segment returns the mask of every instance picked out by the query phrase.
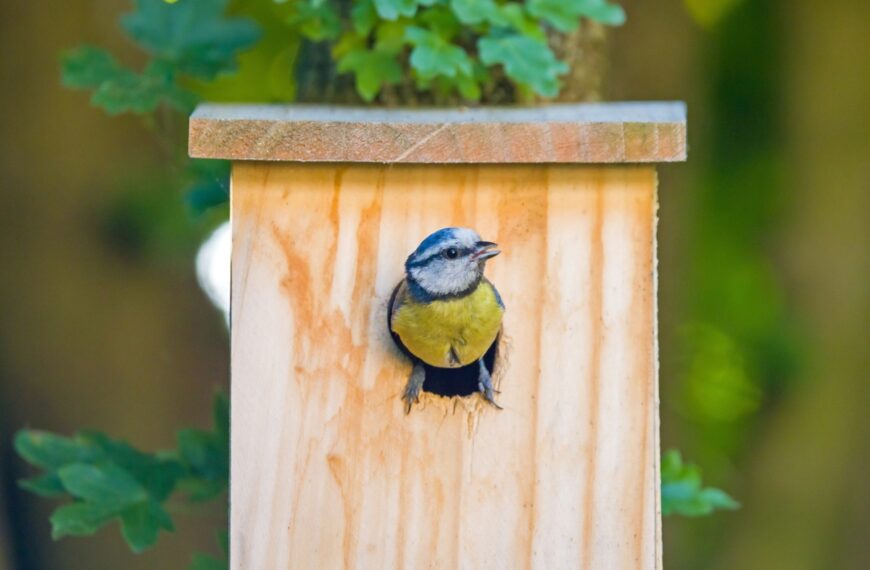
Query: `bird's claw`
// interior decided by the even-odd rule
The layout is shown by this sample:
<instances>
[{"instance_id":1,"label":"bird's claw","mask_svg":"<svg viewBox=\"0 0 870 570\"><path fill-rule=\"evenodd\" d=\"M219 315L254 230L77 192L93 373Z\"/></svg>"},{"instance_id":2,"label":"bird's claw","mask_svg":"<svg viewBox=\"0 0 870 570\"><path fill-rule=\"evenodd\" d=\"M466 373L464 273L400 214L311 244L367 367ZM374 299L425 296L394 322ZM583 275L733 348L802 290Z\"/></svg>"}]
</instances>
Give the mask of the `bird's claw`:
<instances>
[{"instance_id":1,"label":"bird's claw","mask_svg":"<svg viewBox=\"0 0 870 570\"><path fill-rule=\"evenodd\" d=\"M419 364L415 364L411 375L405 388L402 398L405 405L405 413L409 414L414 403L418 403L425 379L425 370L423 366Z\"/></svg>"},{"instance_id":2,"label":"bird's claw","mask_svg":"<svg viewBox=\"0 0 870 570\"><path fill-rule=\"evenodd\" d=\"M495 400L493 395L493 391L484 389L480 391L483 397L488 403L500 411L504 408L498 404Z\"/></svg>"},{"instance_id":3,"label":"bird's claw","mask_svg":"<svg viewBox=\"0 0 870 570\"><path fill-rule=\"evenodd\" d=\"M406 389L406 390L402 397L404 402L405 408L405 413L409 414L414 403L419 403L419 391L413 393Z\"/></svg>"},{"instance_id":4,"label":"bird's claw","mask_svg":"<svg viewBox=\"0 0 870 570\"><path fill-rule=\"evenodd\" d=\"M494 394L495 391L492 384L492 379L488 370L482 360L479 360L479 381L478 385L479 391L484 399L490 404L497 409L502 410L503 408L495 401Z\"/></svg>"}]
</instances>

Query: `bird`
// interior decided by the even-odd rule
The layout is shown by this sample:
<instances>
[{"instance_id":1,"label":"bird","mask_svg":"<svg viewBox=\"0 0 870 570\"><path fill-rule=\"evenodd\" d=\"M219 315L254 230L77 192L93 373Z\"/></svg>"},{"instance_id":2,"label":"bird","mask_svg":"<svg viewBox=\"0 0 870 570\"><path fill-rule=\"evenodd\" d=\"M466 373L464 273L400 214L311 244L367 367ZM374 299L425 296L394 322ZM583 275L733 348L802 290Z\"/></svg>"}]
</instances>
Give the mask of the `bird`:
<instances>
[{"instance_id":1,"label":"bird","mask_svg":"<svg viewBox=\"0 0 870 570\"><path fill-rule=\"evenodd\" d=\"M394 338L414 364L403 394L406 414L419 399L426 376L424 363L437 368L457 368L477 364L477 387L484 399L496 408L501 409L495 400L491 374L484 362L484 356L500 334L505 305L497 289L484 275L486 261L501 253L496 243L482 240L477 232L470 228L449 227L438 230L426 237L405 261L405 277L397 286L392 295L389 312L389 327Z\"/></svg>"}]
</instances>

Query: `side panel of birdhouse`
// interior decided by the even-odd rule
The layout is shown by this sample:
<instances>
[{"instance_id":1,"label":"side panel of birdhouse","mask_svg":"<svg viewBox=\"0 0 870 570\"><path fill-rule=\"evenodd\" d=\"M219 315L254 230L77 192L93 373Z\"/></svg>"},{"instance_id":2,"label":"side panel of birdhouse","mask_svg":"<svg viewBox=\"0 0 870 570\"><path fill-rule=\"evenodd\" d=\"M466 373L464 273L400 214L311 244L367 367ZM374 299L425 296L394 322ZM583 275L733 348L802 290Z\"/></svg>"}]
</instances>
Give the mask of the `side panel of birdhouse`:
<instances>
[{"instance_id":1,"label":"side panel of birdhouse","mask_svg":"<svg viewBox=\"0 0 870 570\"><path fill-rule=\"evenodd\" d=\"M316 165L236 163L233 171L231 552L233 569L342 568L513 568L655 569L660 567L655 282L656 175L652 166L479 165ZM392 343L386 327L389 295L402 276L404 259L428 233L445 226L470 226L504 251L486 267L506 303L503 354L496 372L503 410L430 396L405 416L400 396L411 366Z\"/></svg>"}]
</instances>

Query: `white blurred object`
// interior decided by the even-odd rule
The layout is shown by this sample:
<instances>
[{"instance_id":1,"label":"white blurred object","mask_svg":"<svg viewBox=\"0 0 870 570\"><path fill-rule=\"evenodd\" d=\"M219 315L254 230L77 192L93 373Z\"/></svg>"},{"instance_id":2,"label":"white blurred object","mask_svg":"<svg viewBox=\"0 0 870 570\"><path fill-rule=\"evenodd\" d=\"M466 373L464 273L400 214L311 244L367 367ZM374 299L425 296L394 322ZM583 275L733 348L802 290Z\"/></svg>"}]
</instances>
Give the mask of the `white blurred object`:
<instances>
[{"instance_id":1,"label":"white blurred object","mask_svg":"<svg viewBox=\"0 0 870 570\"><path fill-rule=\"evenodd\" d=\"M223 312L228 326L229 325L230 295L231 230L231 223L227 221L217 228L200 247L196 259L196 269L198 281L201 287L215 306Z\"/></svg>"}]
</instances>

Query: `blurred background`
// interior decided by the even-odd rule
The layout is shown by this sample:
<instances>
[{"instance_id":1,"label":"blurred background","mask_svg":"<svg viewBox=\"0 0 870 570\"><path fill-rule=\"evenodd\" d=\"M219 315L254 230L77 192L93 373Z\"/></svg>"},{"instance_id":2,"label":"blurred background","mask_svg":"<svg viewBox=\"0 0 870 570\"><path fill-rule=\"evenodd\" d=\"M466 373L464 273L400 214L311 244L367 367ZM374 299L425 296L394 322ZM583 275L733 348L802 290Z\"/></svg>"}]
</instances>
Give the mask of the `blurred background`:
<instances>
[{"instance_id":1,"label":"blurred background","mask_svg":"<svg viewBox=\"0 0 870 570\"><path fill-rule=\"evenodd\" d=\"M665 566L670 569L854 569L870 567L870 491L866 482L870 467L870 352L865 334L870 320L870 38L870 3L847 0L623 0L628 22L606 34L602 95L607 100L686 100L689 108L689 161L660 167L660 295L662 446L676 448L703 469L706 482L728 491L743 507L701 518L667 517L664 524ZM224 318L198 286L194 264L195 252L222 214L193 214L181 194L165 140L183 142L184 123L153 125L128 115L113 118L88 104L89 95L61 87L58 54L82 43L97 44L133 63L143 58L118 29L118 16L131 8L125 0L69 0L61 6L35 2L3 2L0 6L0 281L0 570L123 568L185 568L193 550L214 550L214 531L225 522L224 504L197 507L176 517L178 532L161 535L157 548L133 556L113 527L92 537L52 541L48 518L55 503L21 491L15 481L33 472L12 449L13 433L26 426L69 434L83 428L98 428L148 451L173 447L178 428L209 426L213 393L228 384L228 337ZM199 93L243 100L261 73L239 87L203 86ZM271 74L266 98L279 99L293 89ZM174 137L154 137L155 129L175 131Z\"/></svg>"}]
</instances>

